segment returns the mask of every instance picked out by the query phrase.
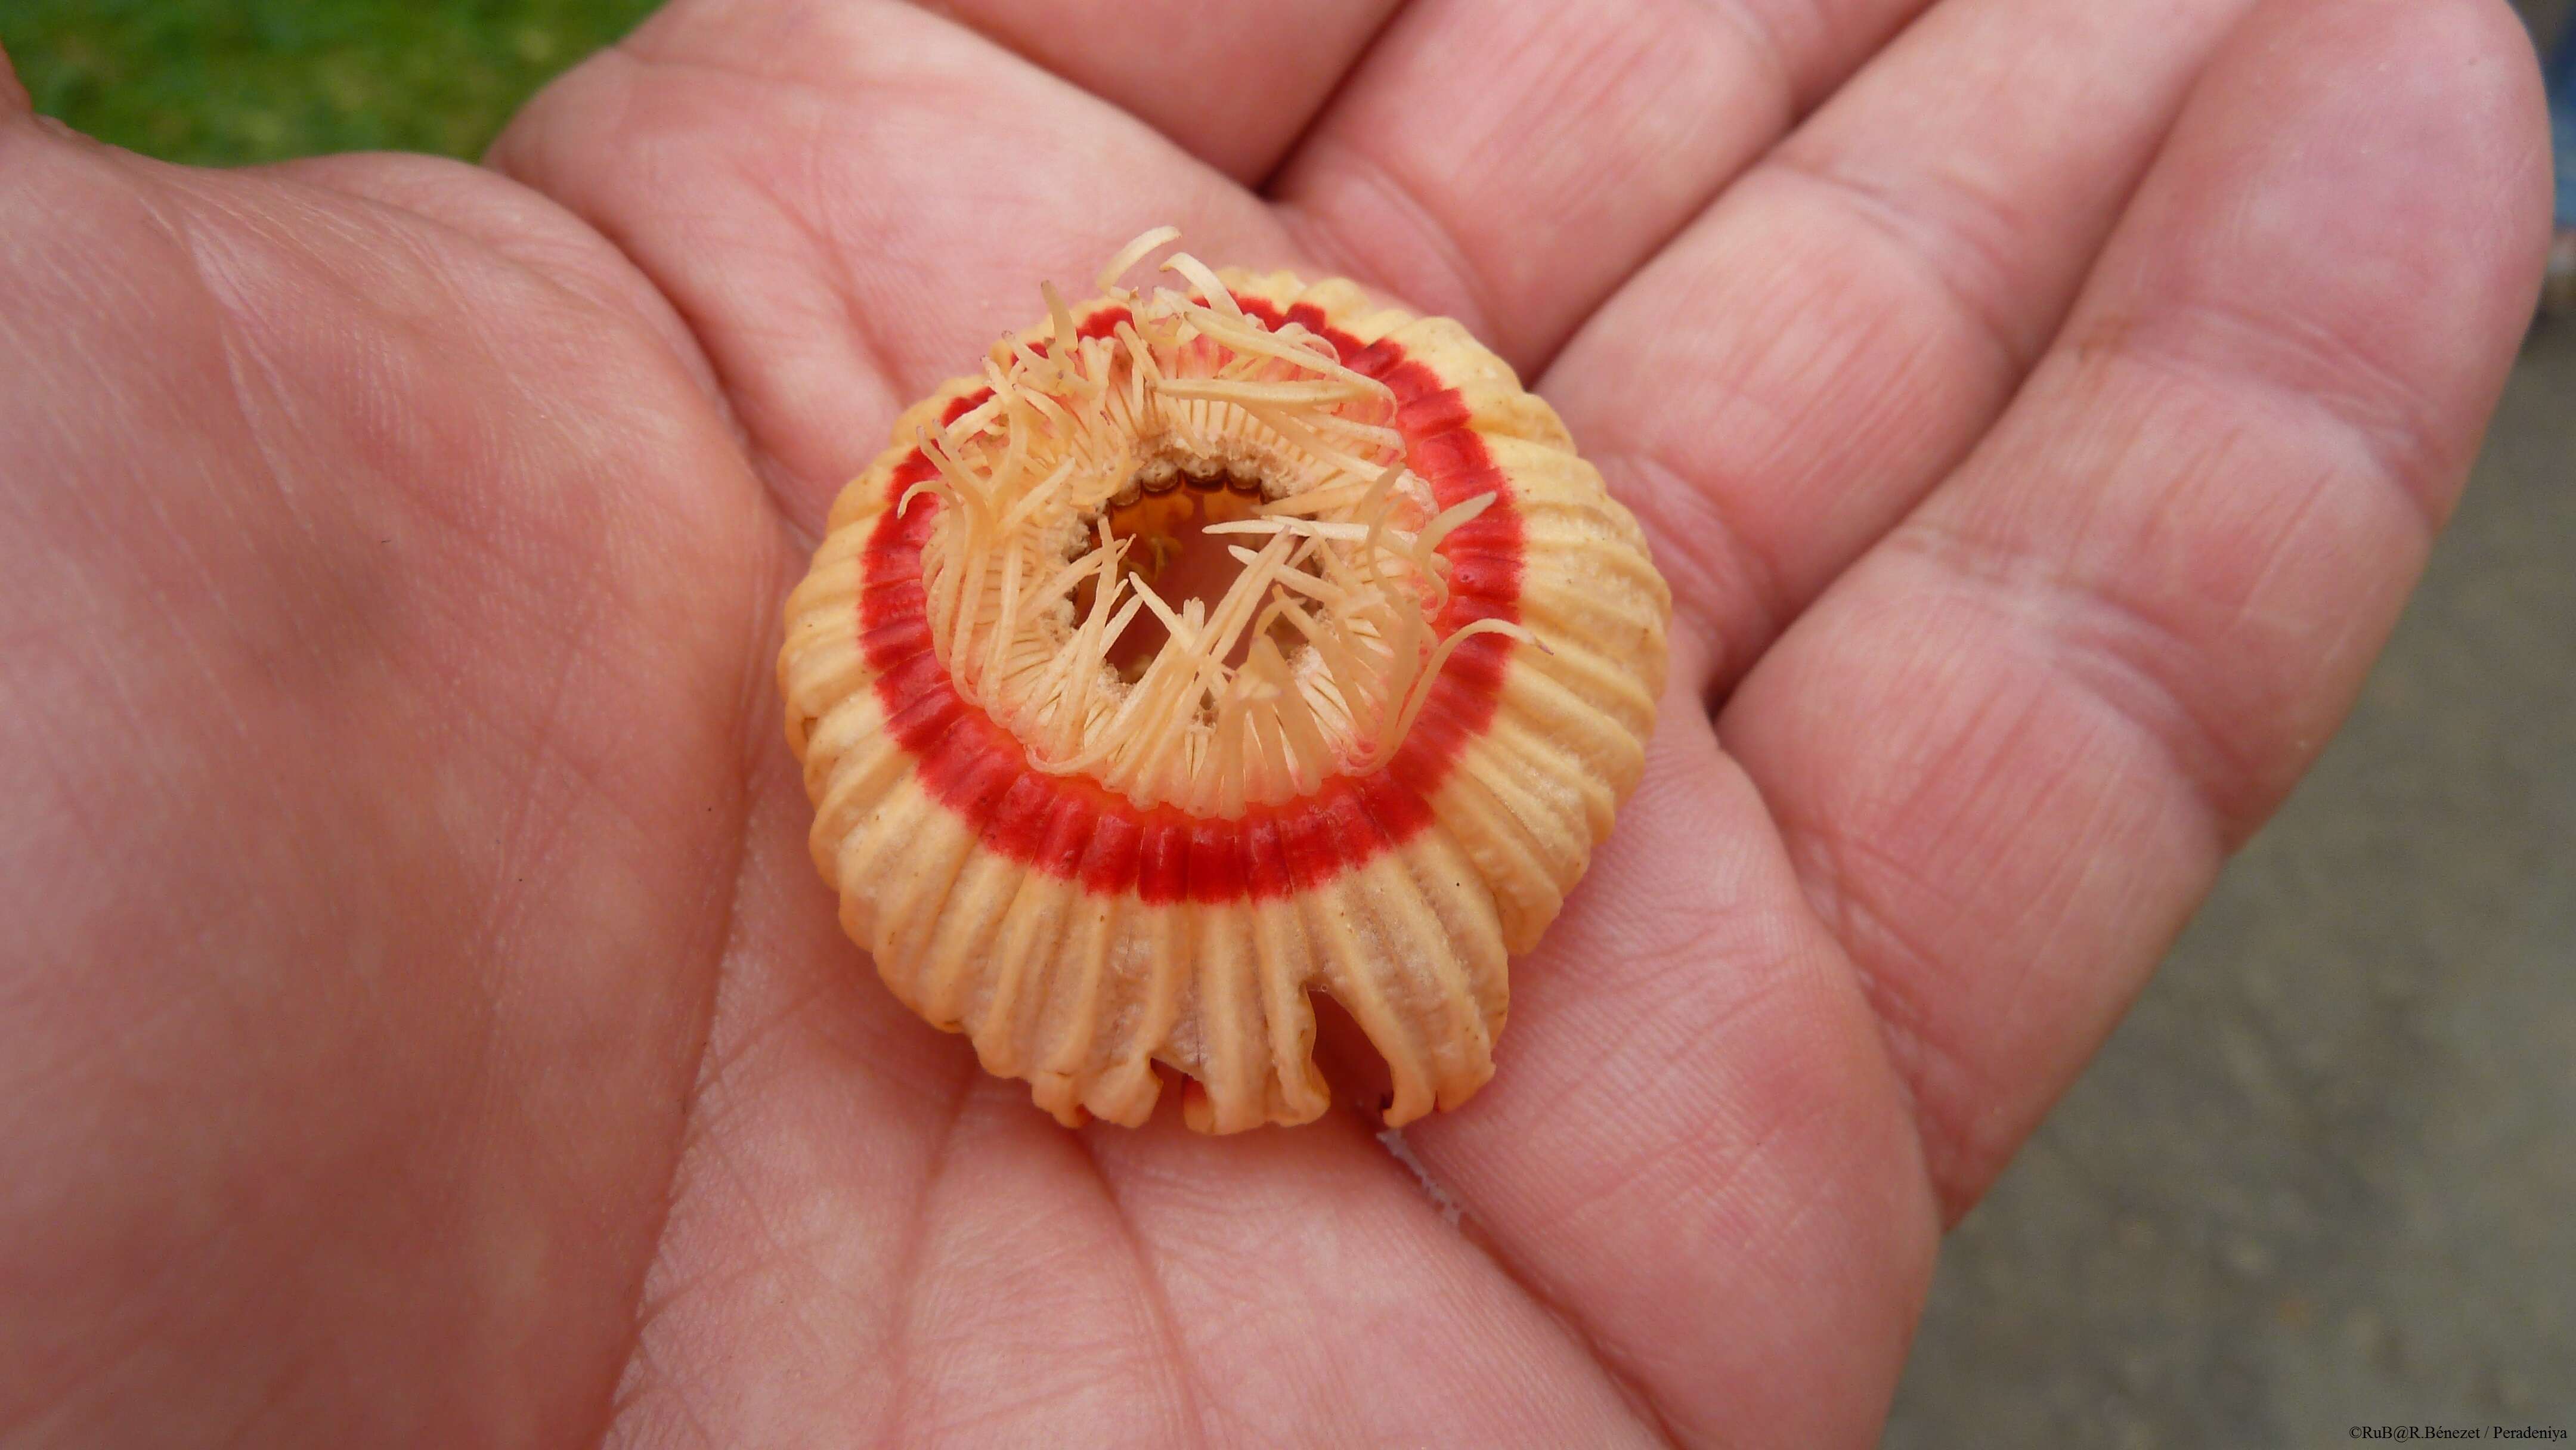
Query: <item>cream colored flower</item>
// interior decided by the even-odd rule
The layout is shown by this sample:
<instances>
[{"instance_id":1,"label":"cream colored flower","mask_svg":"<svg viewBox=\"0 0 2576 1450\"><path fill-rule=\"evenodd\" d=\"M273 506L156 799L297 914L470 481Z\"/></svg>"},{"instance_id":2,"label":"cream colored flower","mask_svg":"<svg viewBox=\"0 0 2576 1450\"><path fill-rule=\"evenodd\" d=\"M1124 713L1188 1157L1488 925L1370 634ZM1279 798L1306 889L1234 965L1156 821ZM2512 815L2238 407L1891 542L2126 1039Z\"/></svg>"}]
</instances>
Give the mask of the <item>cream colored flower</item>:
<instances>
[{"instance_id":1,"label":"cream colored flower","mask_svg":"<svg viewBox=\"0 0 2576 1450\"><path fill-rule=\"evenodd\" d=\"M1312 1057L1311 989L1326 990L1358 1023L1392 1070L1391 1124L1459 1104L1489 1077L1507 1002L1506 956L1535 944L1637 779L1664 669L1669 598L1636 526L1543 403L1455 322L1373 306L1353 283L1214 272L1182 253L1163 261L1185 288L1131 291L1117 280L1177 233L1141 237L1102 272L1099 299L1071 308L1047 287L1048 321L996 344L979 376L956 379L901 418L893 446L841 494L810 573L791 598L781 668L789 731L816 807L813 854L890 989L935 1026L968 1032L987 1070L1024 1080L1059 1119L1142 1123L1159 1095L1156 1061L1187 1075L1186 1121L1205 1132L1312 1120L1330 1101Z\"/></svg>"}]
</instances>

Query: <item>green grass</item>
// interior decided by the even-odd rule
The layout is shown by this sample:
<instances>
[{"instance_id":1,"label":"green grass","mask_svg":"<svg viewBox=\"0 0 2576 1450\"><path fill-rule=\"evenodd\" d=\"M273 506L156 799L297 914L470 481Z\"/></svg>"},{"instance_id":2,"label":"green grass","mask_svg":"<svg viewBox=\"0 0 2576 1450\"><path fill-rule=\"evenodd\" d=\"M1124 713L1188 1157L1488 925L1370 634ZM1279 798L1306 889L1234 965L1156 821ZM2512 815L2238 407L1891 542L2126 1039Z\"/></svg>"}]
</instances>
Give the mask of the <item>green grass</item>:
<instances>
[{"instance_id":1,"label":"green grass","mask_svg":"<svg viewBox=\"0 0 2576 1450\"><path fill-rule=\"evenodd\" d=\"M656 0L27 0L0 0L0 36L39 110L105 140L170 160L230 165L350 149L404 149L467 157L478 155L515 109L548 78L633 26Z\"/></svg>"}]
</instances>

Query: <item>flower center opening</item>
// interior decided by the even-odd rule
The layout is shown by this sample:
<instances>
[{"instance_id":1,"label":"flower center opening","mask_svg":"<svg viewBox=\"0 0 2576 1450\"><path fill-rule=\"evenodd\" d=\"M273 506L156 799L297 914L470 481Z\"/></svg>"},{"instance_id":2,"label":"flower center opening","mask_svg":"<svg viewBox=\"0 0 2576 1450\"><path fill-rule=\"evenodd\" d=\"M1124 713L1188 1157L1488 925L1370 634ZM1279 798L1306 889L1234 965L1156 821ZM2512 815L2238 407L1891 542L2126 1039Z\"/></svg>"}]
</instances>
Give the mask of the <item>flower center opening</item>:
<instances>
[{"instance_id":1,"label":"flower center opening","mask_svg":"<svg viewBox=\"0 0 2576 1450\"><path fill-rule=\"evenodd\" d=\"M1102 514L1112 541L1130 541L1121 570L1153 589L1174 611L1185 610L1194 601L1211 615L1247 566L1231 550L1244 544L1241 535L1207 531L1209 527L1256 519L1262 499L1260 476L1247 469L1192 472L1163 462L1141 468L1131 497L1123 490ZM1128 684L1138 680L1172 637L1159 614L1138 615L1105 653L1106 663ZM1292 663L1306 644L1283 618L1272 622L1266 634ZM1248 629L1220 659L1227 668L1241 668L1249 658L1254 636ZM1088 579L1075 595L1076 613L1087 612L1098 584Z\"/></svg>"},{"instance_id":2,"label":"flower center opening","mask_svg":"<svg viewBox=\"0 0 2576 1450\"><path fill-rule=\"evenodd\" d=\"M1389 386L1346 365L1333 342L1293 322L1275 328L1244 312L1219 278L1185 255L1167 261L1196 291L1141 294L1112 285L1152 236L1102 275L1107 296L1083 327L1050 287L1051 329L1043 341L1006 339L988 359L984 399L920 437L932 473L904 496L933 495L941 507L922 555L934 645L957 693L1017 737L1037 770L1085 774L1136 802L1226 818L1313 792L1331 775L1378 769L1395 754L1447 657L1469 636L1517 626L1479 619L1441 637L1434 626L1449 596L1442 539L1495 501L1491 493L1443 509L1409 465Z\"/></svg>"}]
</instances>

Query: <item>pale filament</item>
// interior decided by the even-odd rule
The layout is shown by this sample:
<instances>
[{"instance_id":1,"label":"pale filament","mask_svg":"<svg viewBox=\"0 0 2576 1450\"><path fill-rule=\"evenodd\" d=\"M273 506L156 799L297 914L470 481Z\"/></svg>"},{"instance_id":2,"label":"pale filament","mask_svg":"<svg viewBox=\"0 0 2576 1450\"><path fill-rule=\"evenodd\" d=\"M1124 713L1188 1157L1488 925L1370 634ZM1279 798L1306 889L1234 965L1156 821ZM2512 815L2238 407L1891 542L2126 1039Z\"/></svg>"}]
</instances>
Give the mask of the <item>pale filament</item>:
<instances>
[{"instance_id":1,"label":"pale filament","mask_svg":"<svg viewBox=\"0 0 2576 1450\"><path fill-rule=\"evenodd\" d=\"M1382 767L1415 723L1439 670L1468 637L1520 628L1482 619L1439 639L1433 626L1449 595L1442 541L1494 502L1490 493L1438 512L1428 486L1407 467L1390 388L1343 365L1331 343L1294 322L1274 329L1245 313L1209 268L1183 253L1164 261L1193 291L1124 289L1117 278L1178 235L1165 227L1124 248L1100 281L1109 301L1130 314L1105 336L1078 338L1073 313L1051 285L1043 289L1054 333L1044 344L1022 343L984 369L992 397L919 441L937 472L903 496L935 495L941 507L923 555L934 642L958 692L1020 738L1038 770L1087 774L1137 803L1226 818L1313 792L1328 776ZM1242 568L1217 599L1172 603L1129 563L1131 539L1113 538L1105 515L1136 496L1140 476L1168 486L1175 473L1257 479L1262 501L1250 517L1210 525ZM1111 668L1108 653L1144 611L1160 621L1169 638L1132 679Z\"/></svg>"}]
</instances>

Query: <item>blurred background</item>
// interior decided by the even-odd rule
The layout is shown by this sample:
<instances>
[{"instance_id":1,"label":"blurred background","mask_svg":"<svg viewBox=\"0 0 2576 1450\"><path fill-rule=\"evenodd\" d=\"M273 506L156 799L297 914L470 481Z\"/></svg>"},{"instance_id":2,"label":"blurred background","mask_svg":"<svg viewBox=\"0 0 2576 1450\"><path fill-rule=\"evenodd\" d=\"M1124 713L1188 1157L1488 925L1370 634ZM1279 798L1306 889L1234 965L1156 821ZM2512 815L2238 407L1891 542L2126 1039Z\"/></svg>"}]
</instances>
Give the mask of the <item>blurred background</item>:
<instances>
[{"instance_id":1,"label":"blurred background","mask_svg":"<svg viewBox=\"0 0 2576 1450\"><path fill-rule=\"evenodd\" d=\"M2289 807L2237 862L2105 1052L1950 1245L1887 1436L1888 1446L2303 1446L2343 1443L2352 1424L2544 1425L2576 1432L2576 316L2535 327L2465 504L2351 722ZM225 165L361 147L477 154L529 91L648 12L647 0L5 0L0 32L39 108L105 139L171 159ZM2545 42L2569 23L2570 0L2529 0L2523 11Z\"/></svg>"},{"instance_id":2,"label":"blurred background","mask_svg":"<svg viewBox=\"0 0 2576 1450\"><path fill-rule=\"evenodd\" d=\"M166 159L212 165L260 162L331 151L390 148L477 157L523 100L552 75L631 28L658 0L0 0L0 36L40 112L64 119L90 135Z\"/></svg>"}]
</instances>

